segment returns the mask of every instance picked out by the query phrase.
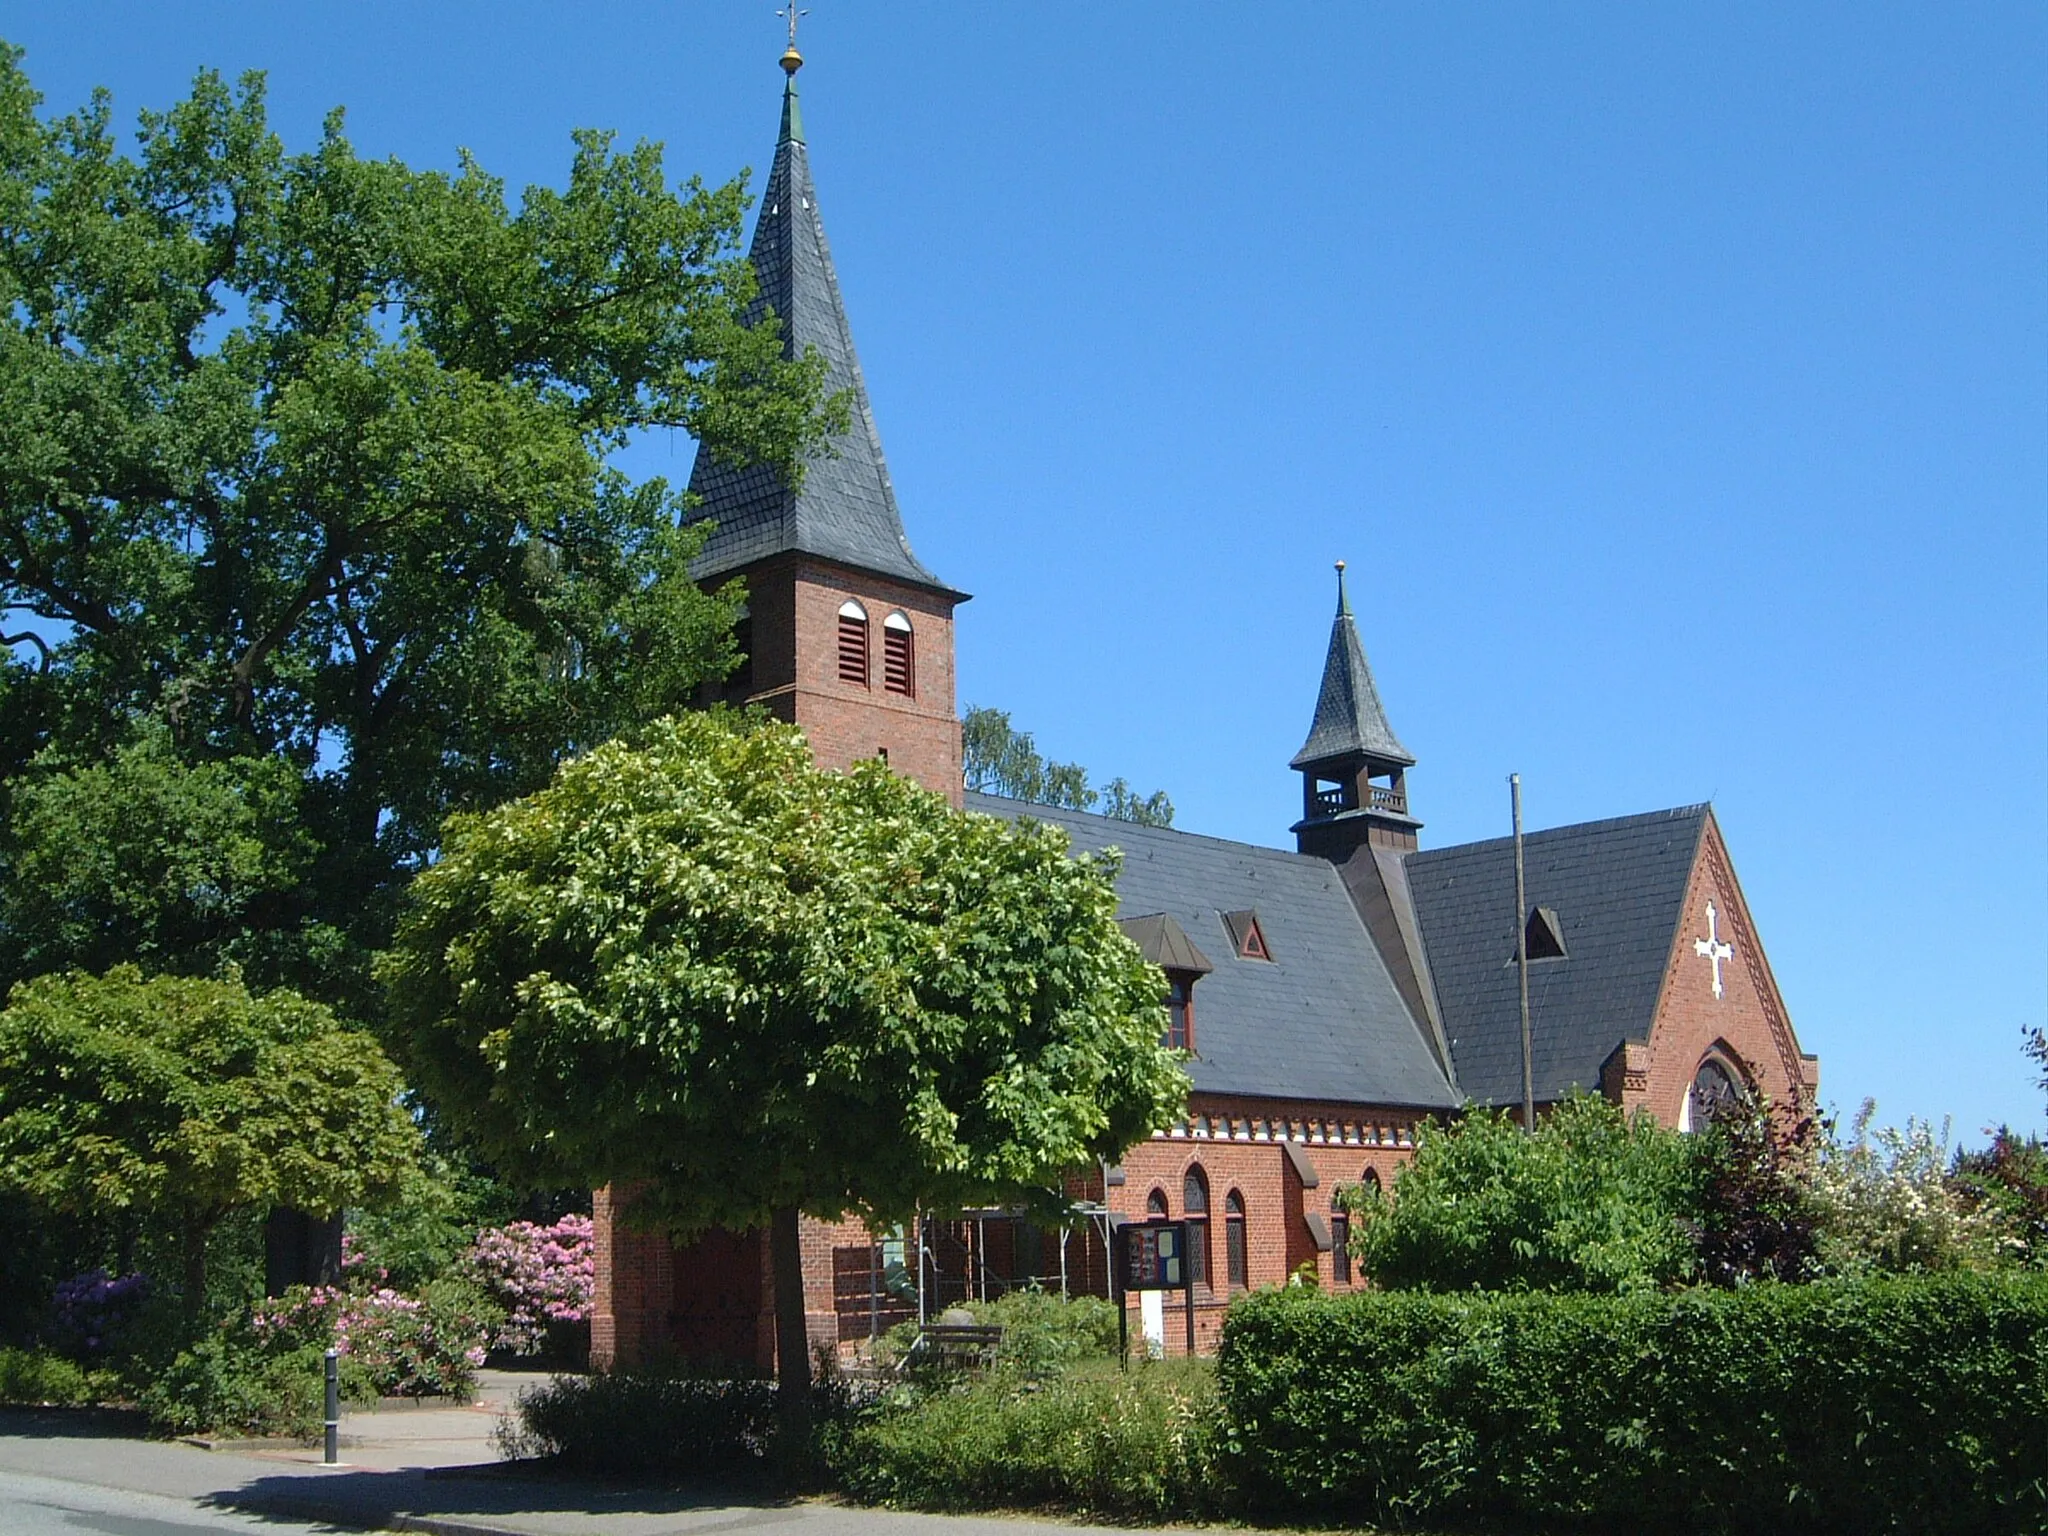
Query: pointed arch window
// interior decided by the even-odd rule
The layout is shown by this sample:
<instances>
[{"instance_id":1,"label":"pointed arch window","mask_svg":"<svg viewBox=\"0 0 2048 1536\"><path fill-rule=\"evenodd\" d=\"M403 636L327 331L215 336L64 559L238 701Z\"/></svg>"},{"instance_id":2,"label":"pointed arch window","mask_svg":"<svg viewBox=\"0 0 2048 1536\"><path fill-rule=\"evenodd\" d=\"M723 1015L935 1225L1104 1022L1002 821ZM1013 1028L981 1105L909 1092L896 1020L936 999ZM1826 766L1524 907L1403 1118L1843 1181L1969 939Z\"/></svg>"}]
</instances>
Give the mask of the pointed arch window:
<instances>
[{"instance_id":1,"label":"pointed arch window","mask_svg":"<svg viewBox=\"0 0 2048 1536\"><path fill-rule=\"evenodd\" d=\"M1352 1261L1349 1247L1350 1233L1349 1212L1342 1199L1342 1191L1333 1191L1330 1219L1333 1279L1336 1284L1347 1285L1352 1282Z\"/></svg>"},{"instance_id":2,"label":"pointed arch window","mask_svg":"<svg viewBox=\"0 0 2048 1536\"><path fill-rule=\"evenodd\" d=\"M1227 1193L1225 1205L1227 1275L1228 1287L1233 1291L1248 1289L1248 1262L1245 1205L1240 1192L1233 1188Z\"/></svg>"},{"instance_id":3,"label":"pointed arch window","mask_svg":"<svg viewBox=\"0 0 2048 1536\"><path fill-rule=\"evenodd\" d=\"M838 674L840 681L864 688L869 687L869 625L866 609L857 601L849 598L838 610Z\"/></svg>"},{"instance_id":4,"label":"pointed arch window","mask_svg":"<svg viewBox=\"0 0 2048 1536\"><path fill-rule=\"evenodd\" d=\"M883 662L885 689L889 693L912 698L916 697L914 633L908 616L899 610L887 615L883 622L884 655Z\"/></svg>"},{"instance_id":5,"label":"pointed arch window","mask_svg":"<svg viewBox=\"0 0 2048 1536\"><path fill-rule=\"evenodd\" d=\"M1146 1205L1147 1219L1165 1219L1168 1214L1168 1205L1165 1193L1162 1189L1155 1187L1148 1195Z\"/></svg>"},{"instance_id":6,"label":"pointed arch window","mask_svg":"<svg viewBox=\"0 0 2048 1536\"><path fill-rule=\"evenodd\" d=\"M1680 1130L1686 1132L1704 1130L1724 1107L1748 1100L1749 1090L1740 1069L1718 1049L1706 1056L1699 1064L1681 1109Z\"/></svg>"},{"instance_id":7,"label":"pointed arch window","mask_svg":"<svg viewBox=\"0 0 2048 1536\"><path fill-rule=\"evenodd\" d=\"M1188 1225L1188 1234L1190 1280L1195 1286L1206 1287L1209 1281L1209 1187L1205 1172L1199 1164L1189 1167L1184 1177L1183 1212Z\"/></svg>"}]
</instances>

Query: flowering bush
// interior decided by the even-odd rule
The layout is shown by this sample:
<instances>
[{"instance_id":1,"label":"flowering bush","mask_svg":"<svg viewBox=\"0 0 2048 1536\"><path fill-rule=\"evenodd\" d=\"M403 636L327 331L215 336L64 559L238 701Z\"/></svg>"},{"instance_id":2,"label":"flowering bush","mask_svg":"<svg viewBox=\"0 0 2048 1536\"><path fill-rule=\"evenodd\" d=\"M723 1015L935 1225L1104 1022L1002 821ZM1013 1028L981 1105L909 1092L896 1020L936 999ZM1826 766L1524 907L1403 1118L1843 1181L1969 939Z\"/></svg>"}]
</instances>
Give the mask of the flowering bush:
<instances>
[{"instance_id":1,"label":"flowering bush","mask_svg":"<svg viewBox=\"0 0 2048 1536\"><path fill-rule=\"evenodd\" d=\"M468 1395L485 1356L484 1340L500 1314L475 1288L460 1282L433 1282L413 1296L384 1287L356 1291L338 1287L295 1287L283 1297L258 1308L249 1319L252 1333L266 1348L283 1353L331 1343L340 1353L354 1390L382 1396Z\"/></svg>"},{"instance_id":2,"label":"flowering bush","mask_svg":"<svg viewBox=\"0 0 2048 1536\"><path fill-rule=\"evenodd\" d=\"M1981 1151L1958 1153L1951 1176L1967 1208L1987 1212L1999 1225L2013 1261L2033 1268L2048 1269L2048 1143L2035 1136L2022 1137L2003 1125L1994 1132L1991 1144Z\"/></svg>"},{"instance_id":3,"label":"flowering bush","mask_svg":"<svg viewBox=\"0 0 2048 1536\"><path fill-rule=\"evenodd\" d=\"M486 1293L504 1309L504 1320L490 1337L490 1346L520 1354L538 1354L547 1343L550 1325L578 1325L588 1320L595 1280L592 1218L573 1213L548 1226L522 1221L480 1231L467 1257L467 1268Z\"/></svg>"},{"instance_id":4,"label":"flowering bush","mask_svg":"<svg viewBox=\"0 0 2048 1536\"><path fill-rule=\"evenodd\" d=\"M1984 1268L2007 1256L1998 1218L1992 1211L1966 1202L1949 1179L1949 1129L1946 1124L1938 1137L1930 1124L1910 1117L1903 1129L1888 1127L1871 1132L1875 1101L1866 1100L1852 1127L1852 1141L1822 1143L1813 1173L1813 1193L1820 1212L1820 1252L1828 1268L1835 1273L1912 1272Z\"/></svg>"},{"instance_id":5,"label":"flowering bush","mask_svg":"<svg viewBox=\"0 0 2048 1536\"><path fill-rule=\"evenodd\" d=\"M107 1356L150 1299L151 1285L147 1276L137 1273L114 1278L103 1269L90 1270L62 1282L55 1289L52 1304L51 1344L65 1354L79 1359Z\"/></svg>"}]
</instances>

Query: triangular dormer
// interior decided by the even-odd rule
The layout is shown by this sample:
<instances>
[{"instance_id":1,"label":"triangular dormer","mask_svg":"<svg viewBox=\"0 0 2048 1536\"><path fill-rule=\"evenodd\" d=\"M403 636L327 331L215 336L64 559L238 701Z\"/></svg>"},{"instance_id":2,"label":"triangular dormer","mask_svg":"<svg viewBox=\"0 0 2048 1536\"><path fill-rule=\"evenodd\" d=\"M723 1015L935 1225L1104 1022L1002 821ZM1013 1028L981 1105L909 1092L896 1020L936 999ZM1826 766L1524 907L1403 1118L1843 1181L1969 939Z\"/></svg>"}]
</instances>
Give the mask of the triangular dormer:
<instances>
[{"instance_id":1,"label":"triangular dormer","mask_svg":"<svg viewBox=\"0 0 2048 1536\"><path fill-rule=\"evenodd\" d=\"M1241 959L1264 961L1271 961L1273 957L1255 910L1246 909L1221 913L1236 954Z\"/></svg>"}]
</instances>

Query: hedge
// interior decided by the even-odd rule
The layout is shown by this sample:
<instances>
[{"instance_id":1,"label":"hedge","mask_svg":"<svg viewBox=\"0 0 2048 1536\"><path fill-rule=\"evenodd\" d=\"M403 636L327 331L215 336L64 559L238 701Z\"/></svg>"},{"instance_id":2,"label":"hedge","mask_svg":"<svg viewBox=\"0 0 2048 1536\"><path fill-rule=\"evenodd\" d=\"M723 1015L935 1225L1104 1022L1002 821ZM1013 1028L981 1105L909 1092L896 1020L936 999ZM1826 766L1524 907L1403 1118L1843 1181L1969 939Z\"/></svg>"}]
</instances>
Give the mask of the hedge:
<instances>
[{"instance_id":1,"label":"hedge","mask_svg":"<svg viewBox=\"0 0 2048 1536\"><path fill-rule=\"evenodd\" d=\"M1255 1510L1355 1524L1522 1523L1628 1530L2002 1532L2048 1531L2048 1276L2011 1274L1864 1280L1628 1296L1261 1293L1231 1309L1219 1358L1227 1466Z\"/></svg>"}]
</instances>

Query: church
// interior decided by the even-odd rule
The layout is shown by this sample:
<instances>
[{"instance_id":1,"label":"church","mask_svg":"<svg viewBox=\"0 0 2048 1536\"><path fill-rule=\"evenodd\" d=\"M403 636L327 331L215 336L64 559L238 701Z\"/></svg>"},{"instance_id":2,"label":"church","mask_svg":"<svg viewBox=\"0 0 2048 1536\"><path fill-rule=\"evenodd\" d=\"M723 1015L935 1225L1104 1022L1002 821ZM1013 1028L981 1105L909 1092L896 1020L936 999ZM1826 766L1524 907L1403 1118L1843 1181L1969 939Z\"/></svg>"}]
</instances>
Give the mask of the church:
<instances>
[{"instance_id":1,"label":"church","mask_svg":"<svg viewBox=\"0 0 2048 1536\"><path fill-rule=\"evenodd\" d=\"M689 487L712 530L692 574L709 586L744 578L743 664L712 697L762 707L802 728L820 765L841 769L874 756L972 812L1057 823L1079 851L1121 849L1120 922L1166 979L1170 1044L1187 1049L1192 1092L1180 1121L1129 1151L1121 1165L1078 1171L1070 1184L1077 1224L1047 1231L1006 1210L954 1213L887 1232L805 1220L805 1303L813 1346L849 1353L893 1323L1021 1285L1108 1295L1107 1236L1115 1222L1164 1216L1191 1222L1194 1334L1211 1348L1231 1296L1311 1269L1325 1288L1355 1285L1339 1192L1352 1184L1390 1184L1424 1119L1523 1102L1521 981L1527 971L1533 1097L1539 1106L1585 1091L1685 1129L1717 1098L1746 1092L1784 1105L1814 1101L1819 1063L1800 1050L1711 806L1693 805L1538 831L1525 838L1525 900L1517 901L1513 839L1424 847L1416 759L1391 726L1338 565L1332 632L1305 738L1286 765L1303 787L1292 852L964 792L953 660L955 610L966 600L913 553L882 451L817 204L795 84L802 59L790 46L776 151L750 247L762 308L780 317L792 356L814 347L851 403L851 424L792 490L775 470L698 461ZM714 1233L683 1247L627 1227L609 1190L597 1192L593 1362L622 1364L656 1353L772 1364L775 1329L765 1233ZM1177 1348L1187 1321L1175 1296L1133 1327Z\"/></svg>"}]
</instances>

